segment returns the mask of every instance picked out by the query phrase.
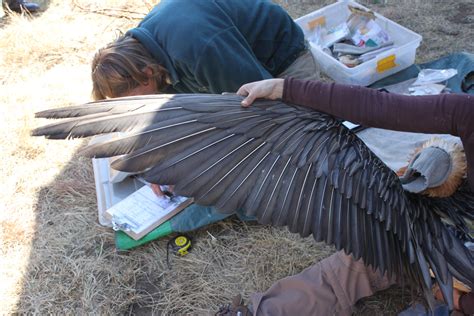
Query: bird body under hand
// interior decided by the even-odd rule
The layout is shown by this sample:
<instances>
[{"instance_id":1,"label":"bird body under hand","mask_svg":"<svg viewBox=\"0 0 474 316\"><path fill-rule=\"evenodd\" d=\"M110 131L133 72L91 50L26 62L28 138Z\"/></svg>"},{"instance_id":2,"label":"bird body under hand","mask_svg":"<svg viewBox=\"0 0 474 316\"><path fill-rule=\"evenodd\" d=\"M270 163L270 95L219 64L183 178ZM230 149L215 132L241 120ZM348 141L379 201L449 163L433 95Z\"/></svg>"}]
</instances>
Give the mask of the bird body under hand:
<instances>
[{"instance_id":1,"label":"bird body under hand","mask_svg":"<svg viewBox=\"0 0 474 316\"><path fill-rule=\"evenodd\" d=\"M391 276L404 277L423 290L429 303L431 299L431 269L448 303L452 308L452 290L453 276L473 289L474 283L474 257L457 236L470 238L466 222L474 220L474 197L465 185L449 198L432 198L405 192L397 176L338 120L326 114L278 101L257 101L251 108L240 107L241 97L234 95L183 95L157 95L112 99L74 107L49 110L37 113L38 117L70 119L34 130L32 135L58 139L93 136L101 133L124 132L119 138L84 148L83 154L92 157L106 157L122 155L111 166L118 170L142 174L149 182L161 184L174 184L176 194L193 197L198 204L216 206L220 211L228 213L240 209L257 218L261 223L289 227L290 231L306 236L312 234L316 241L324 241Z\"/></svg>"}]
</instances>

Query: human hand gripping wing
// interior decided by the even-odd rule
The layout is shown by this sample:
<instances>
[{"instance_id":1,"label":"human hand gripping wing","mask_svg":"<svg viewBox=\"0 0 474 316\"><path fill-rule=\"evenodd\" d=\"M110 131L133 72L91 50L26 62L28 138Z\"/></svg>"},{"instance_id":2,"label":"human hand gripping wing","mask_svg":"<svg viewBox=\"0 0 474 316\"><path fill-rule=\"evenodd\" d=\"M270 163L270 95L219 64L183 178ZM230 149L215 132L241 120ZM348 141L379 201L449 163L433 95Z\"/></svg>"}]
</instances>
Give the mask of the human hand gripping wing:
<instances>
[{"instance_id":1,"label":"human hand gripping wing","mask_svg":"<svg viewBox=\"0 0 474 316\"><path fill-rule=\"evenodd\" d=\"M31 134L51 138L73 138L113 132L127 132L118 139L86 147L82 154L91 157L104 157L125 155L112 163L113 168L127 172L142 173L146 180L155 183L175 184L175 192L179 195L194 197L197 204L216 206L220 211L229 213L242 208L247 215L255 215L260 223L287 227L305 237L312 234L316 241L324 241L383 272L400 277L405 277L423 290L428 301L432 301L430 268L433 272L446 300L452 308L452 280L453 276L472 288L474 284L474 258L455 234L469 235L465 219L474 220L474 199L471 192L460 190L450 198L430 198L404 192L397 176L352 133L333 117L316 111L276 101L256 101L251 108L241 108L241 97L233 95L160 95L120 98L71 107L49 110L37 113L37 117L70 119L35 129Z\"/></svg>"}]
</instances>

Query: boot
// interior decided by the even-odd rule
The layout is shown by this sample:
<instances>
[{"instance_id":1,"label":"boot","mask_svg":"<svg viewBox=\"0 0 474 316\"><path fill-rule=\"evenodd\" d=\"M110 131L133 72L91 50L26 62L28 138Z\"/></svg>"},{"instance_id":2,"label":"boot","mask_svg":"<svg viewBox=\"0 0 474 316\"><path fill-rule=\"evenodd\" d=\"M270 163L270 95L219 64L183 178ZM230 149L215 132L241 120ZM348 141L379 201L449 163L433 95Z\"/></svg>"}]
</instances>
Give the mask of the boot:
<instances>
[{"instance_id":1,"label":"boot","mask_svg":"<svg viewBox=\"0 0 474 316\"><path fill-rule=\"evenodd\" d=\"M38 4L30 2L28 2L24 0L10 0L8 4L11 10L20 13L23 11L21 10L27 11L31 13L37 12L40 8Z\"/></svg>"},{"instance_id":2,"label":"boot","mask_svg":"<svg viewBox=\"0 0 474 316\"><path fill-rule=\"evenodd\" d=\"M219 311L214 315L216 316L252 316L252 312L250 310L244 303L240 294L233 298L232 304L230 304L226 306L222 306Z\"/></svg>"}]
</instances>

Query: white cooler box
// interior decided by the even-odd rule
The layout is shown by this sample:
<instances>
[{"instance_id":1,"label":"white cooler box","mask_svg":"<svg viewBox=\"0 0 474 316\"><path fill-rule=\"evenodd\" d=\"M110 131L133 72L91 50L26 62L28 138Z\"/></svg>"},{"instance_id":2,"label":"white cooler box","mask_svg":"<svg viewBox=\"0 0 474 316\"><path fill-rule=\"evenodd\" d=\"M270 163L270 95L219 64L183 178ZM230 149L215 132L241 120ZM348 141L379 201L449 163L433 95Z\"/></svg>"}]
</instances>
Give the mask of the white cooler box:
<instances>
[{"instance_id":1,"label":"white cooler box","mask_svg":"<svg viewBox=\"0 0 474 316\"><path fill-rule=\"evenodd\" d=\"M109 167L114 158L101 158L99 159L92 159L96 190L98 210L98 220L101 225L111 227L112 223L105 215L106 210L108 209L142 187L144 184L131 176L127 173L114 170ZM106 134L104 135L96 136L88 143L91 145L99 142L108 140L115 136L113 134Z\"/></svg>"},{"instance_id":2,"label":"white cooler box","mask_svg":"<svg viewBox=\"0 0 474 316\"><path fill-rule=\"evenodd\" d=\"M400 71L414 64L415 58L416 50L422 40L422 36L376 13L376 23L386 31L394 42L394 47L386 51L382 52L378 56L355 67L351 68L346 66L333 57L327 54L318 46L310 43L312 53L322 70L326 74L339 83L352 84L366 86L371 84L378 80ZM320 9L297 19L295 21L303 30L307 39L319 24L324 23L327 28L332 28L346 21L350 14L349 5L369 10L367 8L353 1L344 0L333 4Z\"/></svg>"}]
</instances>

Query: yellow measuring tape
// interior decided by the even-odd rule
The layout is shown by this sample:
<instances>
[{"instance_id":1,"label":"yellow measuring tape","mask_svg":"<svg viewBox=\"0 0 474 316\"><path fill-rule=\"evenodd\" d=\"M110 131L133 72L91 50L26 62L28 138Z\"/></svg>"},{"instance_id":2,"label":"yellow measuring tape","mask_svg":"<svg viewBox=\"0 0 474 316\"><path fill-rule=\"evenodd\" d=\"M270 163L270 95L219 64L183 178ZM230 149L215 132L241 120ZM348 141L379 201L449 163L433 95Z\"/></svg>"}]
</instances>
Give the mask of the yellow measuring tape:
<instances>
[{"instance_id":1,"label":"yellow measuring tape","mask_svg":"<svg viewBox=\"0 0 474 316\"><path fill-rule=\"evenodd\" d=\"M171 268L169 261L169 254L170 248L174 254L177 255L183 256L187 254L191 250L192 246L191 238L189 236L185 235L179 235L168 241L167 246L167 263L169 268Z\"/></svg>"}]
</instances>

